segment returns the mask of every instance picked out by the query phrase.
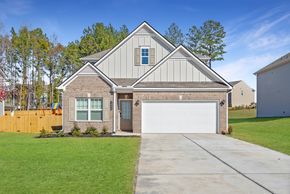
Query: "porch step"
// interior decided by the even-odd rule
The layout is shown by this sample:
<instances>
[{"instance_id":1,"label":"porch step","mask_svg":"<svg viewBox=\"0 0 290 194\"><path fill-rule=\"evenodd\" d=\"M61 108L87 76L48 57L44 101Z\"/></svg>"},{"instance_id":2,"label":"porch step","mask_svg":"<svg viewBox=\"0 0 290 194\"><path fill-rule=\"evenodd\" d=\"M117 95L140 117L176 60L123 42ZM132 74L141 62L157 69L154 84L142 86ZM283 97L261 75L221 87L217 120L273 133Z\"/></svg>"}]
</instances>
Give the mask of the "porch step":
<instances>
[{"instance_id":1,"label":"porch step","mask_svg":"<svg viewBox=\"0 0 290 194\"><path fill-rule=\"evenodd\" d=\"M123 131L116 131L116 133L112 134L112 136L116 136L119 137L117 136L122 137L138 137L142 135L140 133L136 133Z\"/></svg>"}]
</instances>

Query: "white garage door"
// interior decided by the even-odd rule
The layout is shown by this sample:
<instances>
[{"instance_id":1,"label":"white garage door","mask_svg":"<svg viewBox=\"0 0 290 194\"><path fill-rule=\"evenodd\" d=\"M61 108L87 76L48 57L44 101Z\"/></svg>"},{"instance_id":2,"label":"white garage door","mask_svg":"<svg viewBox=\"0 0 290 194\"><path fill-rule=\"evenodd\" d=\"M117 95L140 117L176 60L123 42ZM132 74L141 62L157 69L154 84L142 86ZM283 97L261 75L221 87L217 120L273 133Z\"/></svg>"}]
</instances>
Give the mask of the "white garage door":
<instances>
[{"instance_id":1,"label":"white garage door","mask_svg":"<svg viewBox=\"0 0 290 194\"><path fill-rule=\"evenodd\" d=\"M170 101L166 102L162 101L149 101L145 102L142 102L142 133L216 133L217 129L217 102L209 102L177 101Z\"/></svg>"}]
</instances>

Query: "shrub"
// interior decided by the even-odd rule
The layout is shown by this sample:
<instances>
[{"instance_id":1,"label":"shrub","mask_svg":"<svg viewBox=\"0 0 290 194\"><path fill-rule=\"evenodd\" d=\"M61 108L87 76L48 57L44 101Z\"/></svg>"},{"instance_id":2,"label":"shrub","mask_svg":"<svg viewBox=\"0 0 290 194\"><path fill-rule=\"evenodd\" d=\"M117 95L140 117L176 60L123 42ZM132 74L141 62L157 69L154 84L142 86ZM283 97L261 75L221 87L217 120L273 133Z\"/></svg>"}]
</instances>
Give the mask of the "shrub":
<instances>
[{"instance_id":1,"label":"shrub","mask_svg":"<svg viewBox=\"0 0 290 194\"><path fill-rule=\"evenodd\" d=\"M108 132L108 127L107 126L103 126L102 130L102 134L107 134Z\"/></svg>"},{"instance_id":2,"label":"shrub","mask_svg":"<svg viewBox=\"0 0 290 194\"><path fill-rule=\"evenodd\" d=\"M228 128L228 134L231 134L233 130L233 128L230 124Z\"/></svg>"},{"instance_id":3,"label":"shrub","mask_svg":"<svg viewBox=\"0 0 290 194\"><path fill-rule=\"evenodd\" d=\"M78 123L74 123L74 127L73 127L71 132L72 136L77 137L81 136L81 131L78 125L76 124Z\"/></svg>"},{"instance_id":4,"label":"shrub","mask_svg":"<svg viewBox=\"0 0 290 194\"><path fill-rule=\"evenodd\" d=\"M90 126L88 127L87 128L85 132L85 134L88 134L92 136L92 137L96 137L99 136L99 133L95 127Z\"/></svg>"},{"instance_id":5,"label":"shrub","mask_svg":"<svg viewBox=\"0 0 290 194\"><path fill-rule=\"evenodd\" d=\"M43 128L40 130L40 134L39 137L48 137L49 136L49 132L47 131Z\"/></svg>"}]
</instances>

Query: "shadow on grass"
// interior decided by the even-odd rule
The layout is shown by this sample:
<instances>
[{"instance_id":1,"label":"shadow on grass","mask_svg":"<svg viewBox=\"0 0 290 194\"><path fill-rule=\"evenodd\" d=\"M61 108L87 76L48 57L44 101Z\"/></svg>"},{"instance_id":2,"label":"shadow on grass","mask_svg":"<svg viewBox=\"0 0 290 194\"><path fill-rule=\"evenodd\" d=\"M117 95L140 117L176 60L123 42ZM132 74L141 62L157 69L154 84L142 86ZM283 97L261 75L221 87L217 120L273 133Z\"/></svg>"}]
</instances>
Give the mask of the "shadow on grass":
<instances>
[{"instance_id":1,"label":"shadow on grass","mask_svg":"<svg viewBox=\"0 0 290 194\"><path fill-rule=\"evenodd\" d=\"M262 122L271 121L283 119L286 117L273 117L271 118L233 118L229 119L229 123L237 123L252 122Z\"/></svg>"}]
</instances>

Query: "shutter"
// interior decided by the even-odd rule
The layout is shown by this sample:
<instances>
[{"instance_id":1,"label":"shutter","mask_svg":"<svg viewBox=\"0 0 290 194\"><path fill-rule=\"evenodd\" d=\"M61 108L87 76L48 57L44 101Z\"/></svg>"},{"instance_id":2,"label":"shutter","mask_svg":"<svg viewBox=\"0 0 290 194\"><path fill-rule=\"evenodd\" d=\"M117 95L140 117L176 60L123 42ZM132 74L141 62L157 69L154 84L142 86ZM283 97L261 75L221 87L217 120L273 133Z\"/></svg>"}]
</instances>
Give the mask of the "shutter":
<instances>
[{"instance_id":1,"label":"shutter","mask_svg":"<svg viewBox=\"0 0 290 194\"><path fill-rule=\"evenodd\" d=\"M150 56L149 55L150 65L155 65L155 48L150 48L149 54Z\"/></svg>"},{"instance_id":2,"label":"shutter","mask_svg":"<svg viewBox=\"0 0 290 194\"><path fill-rule=\"evenodd\" d=\"M135 65L140 65L140 48L135 48L134 61L135 59Z\"/></svg>"},{"instance_id":3,"label":"shutter","mask_svg":"<svg viewBox=\"0 0 290 194\"><path fill-rule=\"evenodd\" d=\"M74 97L70 97L69 100L69 110L68 108L69 114L69 121L75 121L75 98Z\"/></svg>"},{"instance_id":4,"label":"shutter","mask_svg":"<svg viewBox=\"0 0 290 194\"><path fill-rule=\"evenodd\" d=\"M103 99L103 121L109 121L110 119L110 100L108 99Z\"/></svg>"}]
</instances>

